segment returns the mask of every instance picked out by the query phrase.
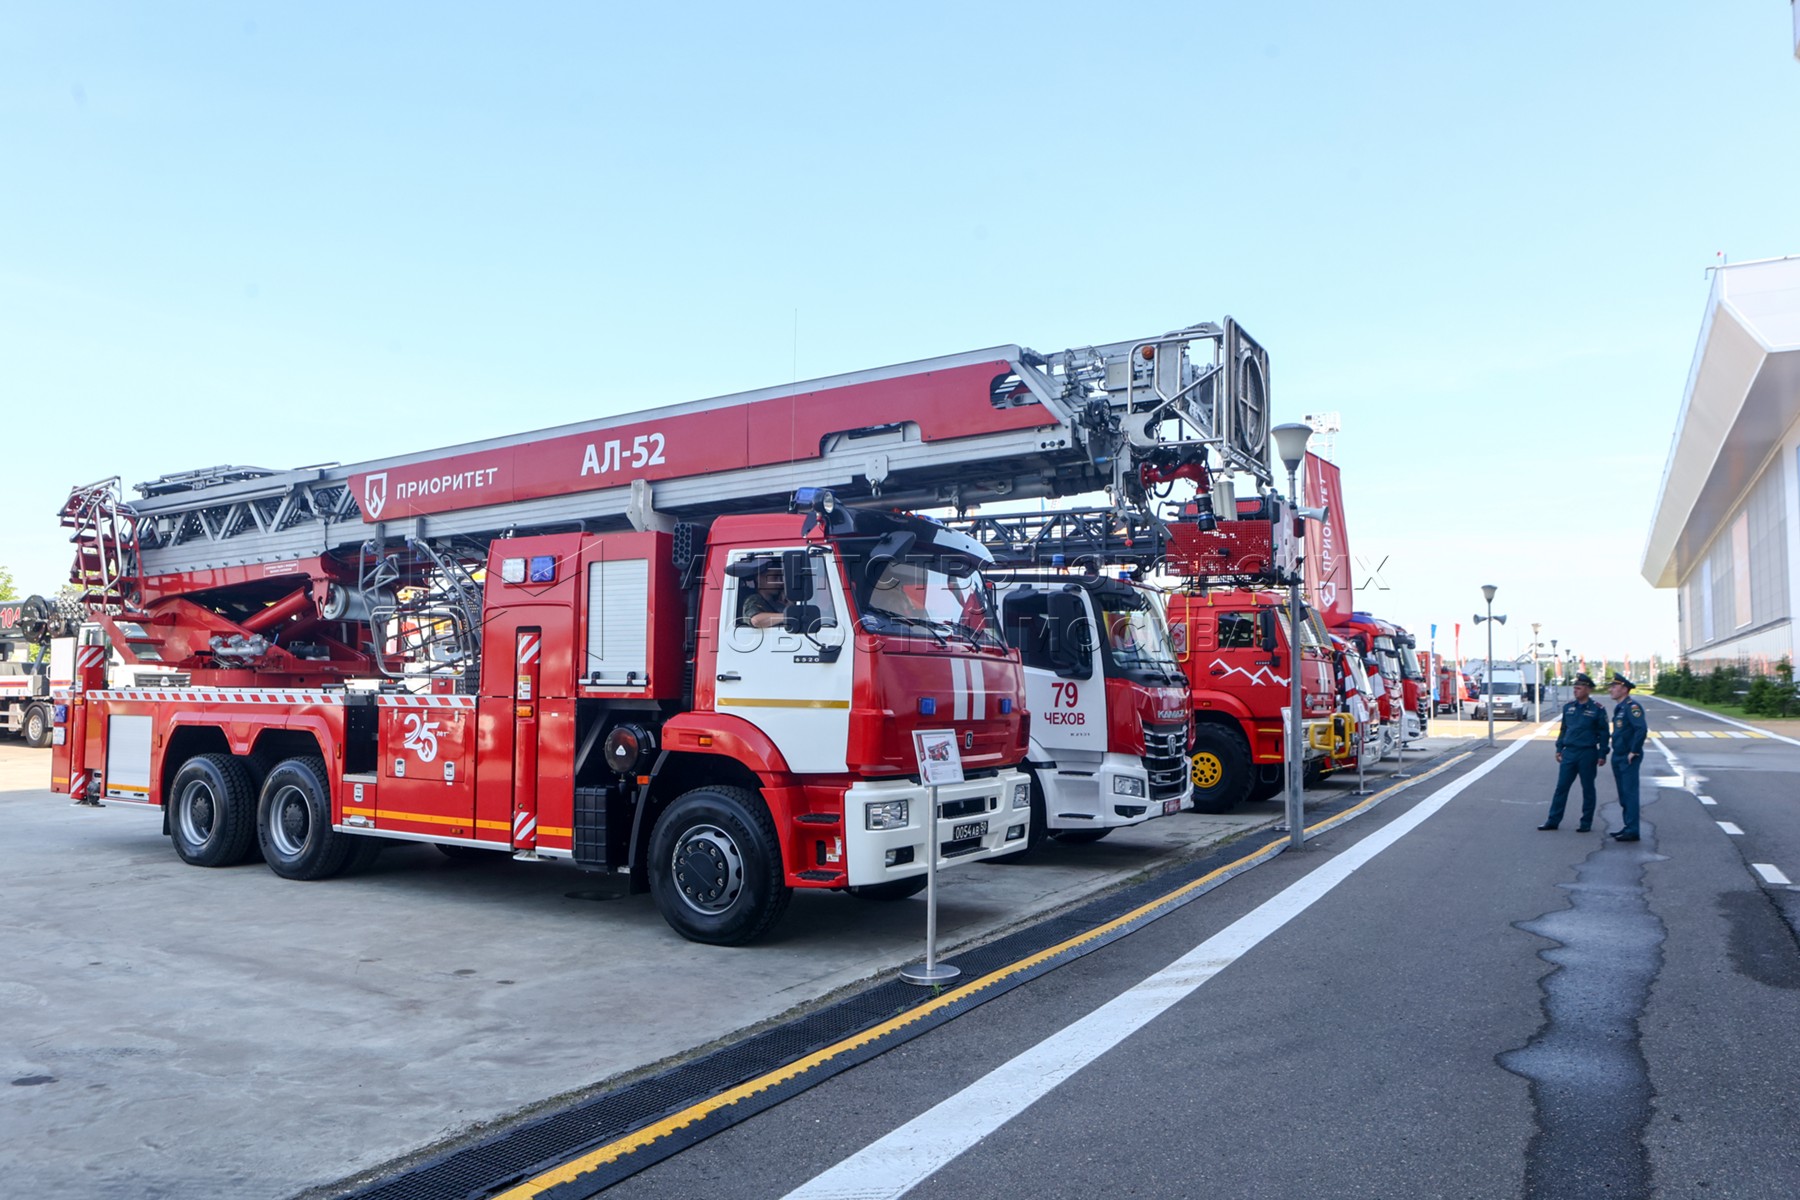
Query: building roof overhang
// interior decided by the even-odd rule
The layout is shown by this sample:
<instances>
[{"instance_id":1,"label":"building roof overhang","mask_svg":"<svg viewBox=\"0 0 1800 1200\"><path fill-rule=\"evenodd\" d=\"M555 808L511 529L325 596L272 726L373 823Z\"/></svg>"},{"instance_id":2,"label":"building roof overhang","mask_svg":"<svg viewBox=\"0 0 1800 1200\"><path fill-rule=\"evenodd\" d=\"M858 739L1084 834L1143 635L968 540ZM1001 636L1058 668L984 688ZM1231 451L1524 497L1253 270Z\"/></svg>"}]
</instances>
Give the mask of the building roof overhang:
<instances>
[{"instance_id":1,"label":"building roof overhang","mask_svg":"<svg viewBox=\"0 0 1800 1200\"><path fill-rule=\"evenodd\" d=\"M1685 579L1788 429L1800 415L1800 256L1725 266L1716 271L1661 484L1640 571L1654 587L1673 587Z\"/></svg>"}]
</instances>

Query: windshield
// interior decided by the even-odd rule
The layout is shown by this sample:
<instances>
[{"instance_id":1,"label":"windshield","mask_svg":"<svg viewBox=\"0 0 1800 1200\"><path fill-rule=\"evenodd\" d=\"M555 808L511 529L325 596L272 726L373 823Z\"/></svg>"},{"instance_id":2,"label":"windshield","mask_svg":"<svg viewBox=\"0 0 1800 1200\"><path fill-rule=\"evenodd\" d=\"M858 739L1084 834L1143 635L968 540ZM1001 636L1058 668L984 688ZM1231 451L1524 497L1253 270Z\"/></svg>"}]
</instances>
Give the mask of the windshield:
<instances>
[{"instance_id":1,"label":"windshield","mask_svg":"<svg viewBox=\"0 0 1800 1200\"><path fill-rule=\"evenodd\" d=\"M952 637L982 648L1002 648L1000 625L993 608L989 588L980 571L969 568L965 559L959 564L963 569L955 576L925 560L894 560L886 563L873 580L867 580L858 588L858 602L865 629L922 630L942 642Z\"/></svg>"},{"instance_id":2,"label":"windshield","mask_svg":"<svg viewBox=\"0 0 1800 1200\"><path fill-rule=\"evenodd\" d=\"M1174 681L1181 674L1172 652L1162 610L1147 596L1138 593L1122 594L1103 592L1095 597L1105 635L1105 656L1109 665L1123 671L1142 671Z\"/></svg>"},{"instance_id":3,"label":"windshield","mask_svg":"<svg viewBox=\"0 0 1800 1200\"><path fill-rule=\"evenodd\" d=\"M1517 695L1522 694L1522 685L1516 682L1508 681L1496 681L1491 684L1490 691L1496 695Z\"/></svg>"},{"instance_id":4,"label":"windshield","mask_svg":"<svg viewBox=\"0 0 1800 1200\"><path fill-rule=\"evenodd\" d=\"M1415 680L1422 679L1423 675L1414 647L1403 646L1398 649L1402 673L1405 678Z\"/></svg>"}]
</instances>

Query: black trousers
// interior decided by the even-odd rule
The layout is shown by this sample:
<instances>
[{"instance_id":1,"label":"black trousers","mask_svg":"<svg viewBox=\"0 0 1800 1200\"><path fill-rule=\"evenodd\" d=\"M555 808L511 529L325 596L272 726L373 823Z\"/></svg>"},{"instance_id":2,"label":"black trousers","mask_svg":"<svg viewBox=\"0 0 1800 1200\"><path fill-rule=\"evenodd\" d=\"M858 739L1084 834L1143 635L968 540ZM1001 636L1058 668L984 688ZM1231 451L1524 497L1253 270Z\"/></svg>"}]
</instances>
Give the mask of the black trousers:
<instances>
[{"instance_id":1,"label":"black trousers","mask_svg":"<svg viewBox=\"0 0 1800 1200\"><path fill-rule=\"evenodd\" d=\"M1546 824L1558 825L1562 820L1571 786L1579 777L1582 793L1581 825L1591 825L1596 807L1596 779L1598 755L1594 753L1565 752L1559 765L1559 774Z\"/></svg>"}]
</instances>

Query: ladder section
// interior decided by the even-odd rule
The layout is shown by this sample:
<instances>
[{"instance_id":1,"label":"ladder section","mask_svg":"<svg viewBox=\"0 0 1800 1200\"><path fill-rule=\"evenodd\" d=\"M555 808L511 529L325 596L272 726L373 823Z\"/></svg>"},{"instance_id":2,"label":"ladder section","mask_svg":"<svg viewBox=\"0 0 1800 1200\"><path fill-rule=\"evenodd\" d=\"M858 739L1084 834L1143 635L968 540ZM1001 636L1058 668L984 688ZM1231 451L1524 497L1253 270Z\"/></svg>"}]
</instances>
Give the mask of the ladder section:
<instances>
[{"instance_id":1,"label":"ladder section","mask_svg":"<svg viewBox=\"0 0 1800 1200\"><path fill-rule=\"evenodd\" d=\"M135 515L121 501L121 486L118 476L73 490L59 515L61 525L74 531L70 539L77 549L70 576L84 604L111 613L131 611L136 602L140 553Z\"/></svg>"},{"instance_id":2,"label":"ladder section","mask_svg":"<svg viewBox=\"0 0 1800 1200\"><path fill-rule=\"evenodd\" d=\"M1180 514L1166 521L1154 513L1106 508L1089 508L951 519L943 523L983 544L1000 568L1063 569L1092 576L1117 567L1132 567L1141 582L1155 577L1176 578L1189 585L1245 587L1285 585L1299 566L1291 510L1281 498L1271 493L1252 499L1233 500L1238 520L1200 519L1192 501L1177 505Z\"/></svg>"},{"instance_id":3,"label":"ladder section","mask_svg":"<svg viewBox=\"0 0 1800 1200\"><path fill-rule=\"evenodd\" d=\"M1244 474L1267 483L1267 355L1229 318L1149 337L1042 354L1014 344L715 398L407 456L273 473L238 467L186 472L139 486L144 498L132 504L145 578L359 552L364 546L569 529L648 528L735 512L780 510L798 486L830 487L843 501L915 509L950 508L961 512L989 502L1105 492L1124 510L1149 511L1141 465L1200 459L1216 477Z\"/></svg>"}]
</instances>

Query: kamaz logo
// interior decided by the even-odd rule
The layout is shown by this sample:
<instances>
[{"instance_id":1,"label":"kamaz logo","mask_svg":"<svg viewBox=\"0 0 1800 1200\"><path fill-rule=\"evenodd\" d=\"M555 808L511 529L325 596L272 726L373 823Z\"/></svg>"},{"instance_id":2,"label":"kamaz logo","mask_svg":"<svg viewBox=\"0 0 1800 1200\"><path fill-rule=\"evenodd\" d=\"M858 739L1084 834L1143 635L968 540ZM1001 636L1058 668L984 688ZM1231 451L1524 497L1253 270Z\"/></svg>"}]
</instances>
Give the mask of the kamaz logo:
<instances>
[{"instance_id":1,"label":"kamaz logo","mask_svg":"<svg viewBox=\"0 0 1800 1200\"><path fill-rule=\"evenodd\" d=\"M365 480L363 503L364 512L370 517L379 520L386 505L388 476L386 472L370 474Z\"/></svg>"}]
</instances>

